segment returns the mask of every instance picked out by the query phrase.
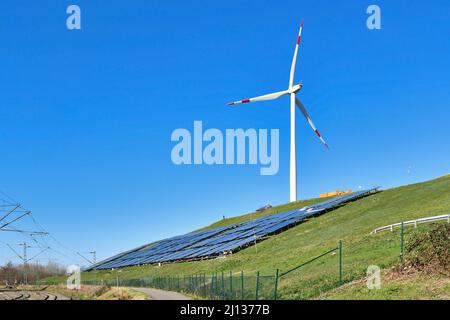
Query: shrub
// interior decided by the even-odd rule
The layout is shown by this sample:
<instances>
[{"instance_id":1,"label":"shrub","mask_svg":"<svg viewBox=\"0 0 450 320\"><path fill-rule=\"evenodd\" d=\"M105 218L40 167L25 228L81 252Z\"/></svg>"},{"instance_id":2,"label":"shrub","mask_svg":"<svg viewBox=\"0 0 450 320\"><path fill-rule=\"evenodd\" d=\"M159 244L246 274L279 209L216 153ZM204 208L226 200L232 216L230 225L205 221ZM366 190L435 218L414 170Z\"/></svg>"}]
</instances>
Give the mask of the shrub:
<instances>
[{"instance_id":1,"label":"shrub","mask_svg":"<svg viewBox=\"0 0 450 320\"><path fill-rule=\"evenodd\" d=\"M407 243L405 247L405 262L406 266L415 268L419 270L435 272L441 272L446 274L450 274L450 224L435 224L427 231L414 233L411 238Z\"/></svg>"}]
</instances>

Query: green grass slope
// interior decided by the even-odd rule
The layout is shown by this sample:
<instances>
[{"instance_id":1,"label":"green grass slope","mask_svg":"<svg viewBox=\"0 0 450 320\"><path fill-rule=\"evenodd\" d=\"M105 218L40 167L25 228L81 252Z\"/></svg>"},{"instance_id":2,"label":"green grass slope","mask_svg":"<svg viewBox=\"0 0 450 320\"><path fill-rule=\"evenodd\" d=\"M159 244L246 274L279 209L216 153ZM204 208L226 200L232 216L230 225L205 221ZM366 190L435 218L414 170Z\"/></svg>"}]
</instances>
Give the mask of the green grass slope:
<instances>
[{"instance_id":1,"label":"green grass slope","mask_svg":"<svg viewBox=\"0 0 450 320\"><path fill-rule=\"evenodd\" d=\"M319 297L319 299L334 300L431 300L450 300L450 277L437 273L431 274L416 272L410 274L398 275L392 272L384 271L382 275L381 285L379 289L368 289L366 283L366 279L349 284L337 289L328 292Z\"/></svg>"},{"instance_id":2,"label":"green grass slope","mask_svg":"<svg viewBox=\"0 0 450 320\"><path fill-rule=\"evenodd\" d=\"M222 271L227 272L231 271L237 274L242 270L247 274L254 274L257 270L266 275L273 275L276 269L285 271L326 251L337 246L339 240L343 241L343 278L346 283L364 276L368 265L377 265L384 269L398 262L399 250L399 233L386 231L375 235L369 234L374 228L395 222L434 215L450 213L450 174L437 179L387 190L348 204L326 214L309 220L253 246L222 259L167 264L160 266L142 266L130 267L112 271L93 271L82 274L82 280L126 278L136 278L150 276L209 274ZM329 255L280 279L279 286L280 299L300 299L313 298L337 286L338 278L338 255ZM208 227L214 227L255 218L257 214L253 214L221 221ZM289 209L295 206L301 207L318 199L274 208L270 211L261 214L269 214Z\"/></svg>"},{"instance_id":3,"label":"green grass slope","mask_svg":"<svg viewBox=\"0 0 450 320\"><path fill-rule=\"evenodd\" d=\"M373 283L371 277L361 279L327 292L319 297L319 299L361 299L365 300L374 299L390 300L407 299L441 299L450 300L450 224L445 222L433 223L420 226L409 233L405 243L402 262L393 268L381 272L379 286L375 288L368 286L366 282Z\"/></svg>"},{"instance_id":4,"label":"green grass slope","mask_svg":"<svg viewBox=\"0 0 450 320\"><path fill-rule=\"evenodd\" d=\"M270 215L289 211L295 209L300 208L320 202L335 198L333 197L329 197L327 198L316 198L298 201L291 203L281 205L270 208L261 212L254 212L247 214L239 216L224 219L205 227L196 231L206 230L226 226L243 222Z\"/></svg>"}]
</instances>

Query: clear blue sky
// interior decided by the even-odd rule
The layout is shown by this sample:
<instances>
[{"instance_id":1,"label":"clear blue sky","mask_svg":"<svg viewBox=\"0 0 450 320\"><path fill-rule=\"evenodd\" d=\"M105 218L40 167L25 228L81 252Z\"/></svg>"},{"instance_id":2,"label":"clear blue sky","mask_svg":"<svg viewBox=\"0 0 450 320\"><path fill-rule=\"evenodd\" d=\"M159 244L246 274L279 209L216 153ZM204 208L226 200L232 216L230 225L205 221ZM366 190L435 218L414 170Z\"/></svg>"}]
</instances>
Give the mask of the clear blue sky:
<instances>
[{"instance_id":1,"label":"clear blue sky","mask_svg":"<svg viewBox=\"0 0 450 320\"><path fill-rule=\"evenodd\" d=\"M5 0L0 2L0 120L1 172L0 189L22 202L61 243L81 251L97 250L99 258L105 258L120 251L158 239L191 231L226 216L246 213L268 202L275 204L287 202L289 193L289 98L232 109L225 106L226 102L286 88L300 18L306 18L296 79L303 81L302 99L331 148L327 153L302 117L298 115L299 194L301 198L314 197L325 191L379 185L385 188L439 176L449 172L450 65L449 18L450 4L447 0L425 1L402 0L346 1L150 1L146 0L120 1L29 1ZM258 166L174 166L170 159L172 131L177 128L192 128L194 120L201 120L207 128L280 128L280 172L274 176L260 176ZM373 32L366 28L366 7L374 2L382 9L382 30ZM67 5L78 4L82 11L82 31L68 31L65 25Z\"/></svg>"}]
</instances>

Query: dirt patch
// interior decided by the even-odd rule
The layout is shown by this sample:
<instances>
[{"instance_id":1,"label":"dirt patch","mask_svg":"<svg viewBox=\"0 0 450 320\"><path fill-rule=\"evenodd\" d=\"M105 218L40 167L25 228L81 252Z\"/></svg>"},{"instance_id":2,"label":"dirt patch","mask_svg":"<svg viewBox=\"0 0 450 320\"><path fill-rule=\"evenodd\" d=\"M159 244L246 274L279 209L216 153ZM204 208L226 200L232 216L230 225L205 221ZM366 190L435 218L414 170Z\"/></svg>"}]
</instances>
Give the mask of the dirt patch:
<instances>
[{"instance_id":1,"label":"dirt patch","mask_svg":"<svg viewBox=\"0 0 450 320\"><path fill-rule=\"evenodd\" d=\"M51 286L46 289L47 291L61 294L73 300L146 300L148 299L147 295L128 288L117 287L99 286L83 286L78 290L69 290L66 286L60 285L62 286Z\"/></svg>"},{"instance_id":2,"label":"dirt patch","mask_svg":"<svg viewBox=\"0 0 450 320\"><path fill-rule=\"evenodd\" d=\"M108 290L98 297L97 300L148 300L148 296L143 293L138 292L135 290L127 288L123 288L119 287L120 288L113 287Z\"/></svg>"}]
</instances>

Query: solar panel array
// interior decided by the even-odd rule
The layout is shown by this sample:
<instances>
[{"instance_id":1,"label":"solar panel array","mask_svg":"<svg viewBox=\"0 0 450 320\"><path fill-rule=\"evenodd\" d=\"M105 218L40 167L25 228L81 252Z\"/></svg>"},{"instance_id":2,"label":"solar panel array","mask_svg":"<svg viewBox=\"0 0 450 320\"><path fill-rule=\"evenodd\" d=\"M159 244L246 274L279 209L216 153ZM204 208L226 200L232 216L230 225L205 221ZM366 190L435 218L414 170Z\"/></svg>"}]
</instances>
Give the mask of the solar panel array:
<instances>
[{"instance_id":1,"label":"solar panel array","mask_svg":"<svg viewBox=\"0 0 450 320\"><path fill-rule=\"evenodd\" d=\"M159 241L122 253L91 266L89 270L96 269L110 269L136 265L160 263L200 259L211 258L227 253L241 249L267 236L289 227L306 218L323 213L345 203L359 198L379 190L375 188L365 191L361 191L308 206L286 212L270 215L241 223L209 230L191 233Z\"/></svg>"}]
</instances>

